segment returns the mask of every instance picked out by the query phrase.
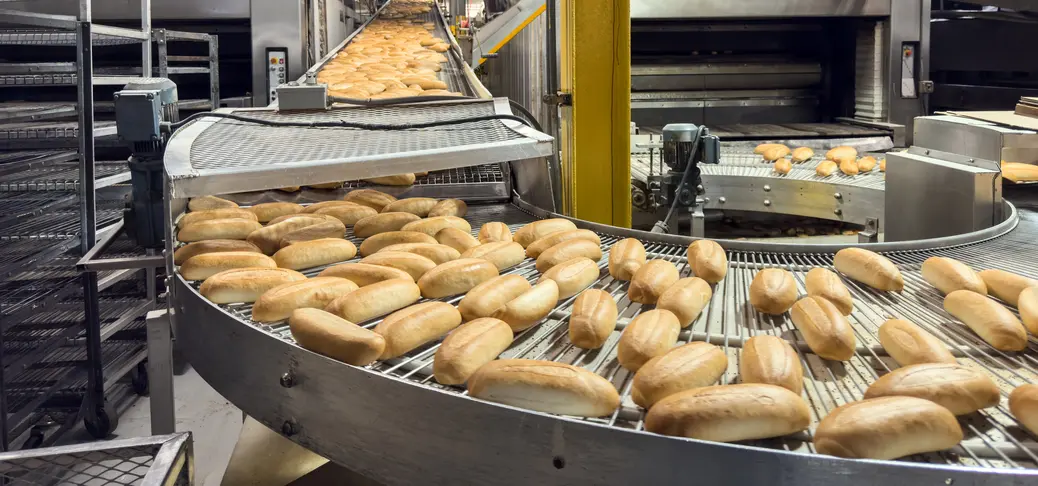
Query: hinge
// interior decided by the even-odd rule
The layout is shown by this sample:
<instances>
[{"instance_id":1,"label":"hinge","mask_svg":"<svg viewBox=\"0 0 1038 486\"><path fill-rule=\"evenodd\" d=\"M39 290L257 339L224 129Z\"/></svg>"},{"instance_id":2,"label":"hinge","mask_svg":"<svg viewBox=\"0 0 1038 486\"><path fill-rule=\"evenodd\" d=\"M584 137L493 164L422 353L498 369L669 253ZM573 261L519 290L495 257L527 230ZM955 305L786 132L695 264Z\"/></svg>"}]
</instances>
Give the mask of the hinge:
<instances>
[{"instance_id":1,"label":"hinge","mask_svg":"<svg viewBox=\"0 0 1038 486\"><path fill-rule=\"evenodd\" d=\"M563 106L572 106L573 101L573 97L571 93L562 92L558 92L554 94L547 94L543 96L543 101L548 104Z\"/></svg>"}]
</instances>

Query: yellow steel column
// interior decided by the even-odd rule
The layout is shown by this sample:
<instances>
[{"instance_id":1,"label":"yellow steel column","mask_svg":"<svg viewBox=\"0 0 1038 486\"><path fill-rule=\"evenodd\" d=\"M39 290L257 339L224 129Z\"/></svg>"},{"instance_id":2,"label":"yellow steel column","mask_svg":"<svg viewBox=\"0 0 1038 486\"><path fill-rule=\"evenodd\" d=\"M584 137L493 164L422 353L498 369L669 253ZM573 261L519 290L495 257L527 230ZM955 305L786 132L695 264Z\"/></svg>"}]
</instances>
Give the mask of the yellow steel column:
<instances>
[{"instance_id":1,"label":"yellow steel column","mask_svg":"<svg viewBox=\"0 0 1038 486\"><path fill-rule=\"evenodd\" d=\"M630 0L560 0L560 87L562 92L572 94L572 106L563 106L561 111L560 144L562 175L562 209L565 214L591 221L629 227L631 222L630 173Z\"/></svg>"}]
</instances>

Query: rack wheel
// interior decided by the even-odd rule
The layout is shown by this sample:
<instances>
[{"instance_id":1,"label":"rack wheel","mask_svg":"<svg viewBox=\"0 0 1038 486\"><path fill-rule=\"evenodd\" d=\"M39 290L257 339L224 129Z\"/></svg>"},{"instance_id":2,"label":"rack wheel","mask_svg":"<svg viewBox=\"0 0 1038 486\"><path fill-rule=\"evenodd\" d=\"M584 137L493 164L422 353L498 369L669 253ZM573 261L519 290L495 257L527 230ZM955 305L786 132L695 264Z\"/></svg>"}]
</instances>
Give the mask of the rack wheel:
<instances>
[{"instance_id":1,"label":"rack wheel","mask_svg":"<svg viewBox=\"0 0 1038 486\"><path fill-rule=\"evenodd\" d=\"M44 433L42 428L38 427L33 427L30 432L29 436L24 443L22 447L23 450L35 449L41 446L44 440Z\"/></svg>"},{"instance_id":2,"label":"rack wheel","mask_svg":"<svg viewBox=\"0 0 1038 486\"><path fill-rule=\"evenodd\" d=\"M147 396L149 393L149 380L146 362L141 362L130 372L131 384L135 393L140 396Z\"/></svg>"},{"instance_id":3,"label":"rack wheel","mask_svg":"<svg viewBox=\"0 0 1038 486\"><path fill-rule=\"evenodd\" d=\"M88 413L84 419L84 425L89 434L96 439L106 439L117 426L118 416L110 416L103 406L98 406L92 413Z\"/></svg>"}]
</instances>

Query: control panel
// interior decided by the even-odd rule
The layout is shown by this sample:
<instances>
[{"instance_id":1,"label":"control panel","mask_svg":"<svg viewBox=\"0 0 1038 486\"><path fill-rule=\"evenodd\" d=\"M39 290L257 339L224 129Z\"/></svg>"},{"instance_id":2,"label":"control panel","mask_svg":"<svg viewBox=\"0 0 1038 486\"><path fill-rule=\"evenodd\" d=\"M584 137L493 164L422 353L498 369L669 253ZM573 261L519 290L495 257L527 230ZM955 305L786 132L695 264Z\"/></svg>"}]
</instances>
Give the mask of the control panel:
<instances>
[{"instance_id":1,"label":"control panel","mask_svg":"<svg viewBox=\"0 0 1038 486\"><path fill-rule=\"evenodd\" d=\"M916 53L918 44L914 42L907 42L902 44L901 55L901 81L900 90L901 98L913 99L918 98L917 87L917 79L916 75L917 61Z\"/></svg>"},{"instance_id":2,"label":"control panel","mask_svg":"<svg viewBox=\"0 0 1038 486\"><path fill-rule=\"evenodd\" d=\"M267 104L277 101L277 87L288 82L288 52L287 48L281 47L268 47L266 50L266 57L268 65L267 70Z\"/></svg>"}]
</instances>

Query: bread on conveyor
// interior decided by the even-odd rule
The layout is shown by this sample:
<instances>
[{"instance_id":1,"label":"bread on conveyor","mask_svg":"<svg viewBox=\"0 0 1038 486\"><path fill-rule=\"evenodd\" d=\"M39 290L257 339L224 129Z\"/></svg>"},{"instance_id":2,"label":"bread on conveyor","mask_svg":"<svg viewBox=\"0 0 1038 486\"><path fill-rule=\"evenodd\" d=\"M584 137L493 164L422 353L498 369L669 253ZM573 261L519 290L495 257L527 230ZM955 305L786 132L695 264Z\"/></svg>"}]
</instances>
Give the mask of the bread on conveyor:
<instances>
[{"instance_id":1,"label":"bread on conveyor","mask_svg":"<svg viewBox=\"0 0 1038 486\"><path fill-rule=\"evenodd\" d=\"M218 219L238 219L257 220L256 215L247 209L237 208L222 208L219 209L195 211L184 214L177 222L177 228L182 227L197 222Z\"/></svg>"},{"instance_id":2,"label":"bread on conveyor","mask_svg":"<svg viewBox=\"0 0 1038 486\"><path fill-rule=\"evenodd\" d=\"M373 208L377 211L381 211L386 205L397 200L395 197L380 191L369 189L359 189L348 192L344 197L344 200L353 202Z\"/></svg>"},{"instance_id":3,"label":"bread on conveyor","mask_svg":"<svg viewBox=\"0 0 1038 486\"><path fill-rule=\"evenodd\" d=\"M422 219L405 224L400 230L405 231L413 231L422 232L435 237L436 234L443 229L452 227L467 232L471 232L471 226L465 219L454 216L439 216Z\"/></svg>"},{"instance_id":4,"label":"bread on conveyor","mask_svg":"<svg viewBox=\"0 0 1038 486\"><path fill-rule=\"evenodd\" d=\"M422 197L412 197L414 198L401 199L388 204L380 212L402 212L411 213L423 218L428 216L428 214L437 203L437 199Z\"/></svg>"},{"instance_id":5,"label":"bread on conveyor","mask_svg":"<svg viewBox=\"0 0 1038 486\"><path fill-rule=\"evenodd\" d=\"M662 293L679 279L679 273L677 269L672 263L662 260L650 260L636 271L631 280L627 295L631 301L643 304L655 304Z\"/></svg>"},{"instance_id":6,"label":"bread on conveyor","mask_svg":"<svg viewBox=\"0 0 1038 486\"><path fill-rule=\"evenodd\" d=\"M555 281L559 288L559 299L566 299L577 294L591 285L599 278L600 270L597 263L587 258L579 257L554 266L540 277L539 281L550 280Z\"/></svg>"},{"instance_id":7,"label":"bread on conveyor","mask_svg":"<svg viewBox=\"0 0 1038 486\"><path fill-rule=\"evenodd\" d=\"M433 364L433 374L437 382L446 385L457 385L465 383L479 368L497 358L513 342L513 331L506 323L498 319L486 317L470 321L453 330L443 341L435 354Z\"/></svg>"},{"instance_id":8,"label":"bread on conveyor","mask_svg":"<svg viewBox=\"0 0 1038 486\"><path fill-rule=\"evenodd\" d=\"M340 239L344 238L346 229L344 224L338 220L334 219L329 221L325 221L307 226L287 232L280 240L280 244L281 248L298 243L320 239Z\"/></svg>"},{"instance_id":9,"label":"bread on conveyor","mask_svg":"<svg viewBox=\"0 0 1038 486\"><path fill-rule=\"evenodd\" d=\"M846 361L852 357L855 351L856 341L852 328L847 320L833 304L826 299L815 296L808 296L797 301L790 310L791 319L796 327L803 335L806 342L811 350L820 357L831 360Z\"/></svg>"},{"instance_id":10,"label":"bread on conveyor","mask_svg":"<svg viewBox=\"0 0 1038 486\"><path fill-rule=\"evenodd\" d=\"M1027 330L1032 334L1038 335L1038 287L1028 287L1021 292L1018 297L1018 309L1022 322Z\"/></svg>"},{"instance_id":11,"label":"bread on conveyor","mask_svg":"<svg viewBox=\"0 0 1038 486\"><path fill-rule=\"evenodd\" d=\"M791 161L794 163L800 163L805 162L809 160L814 156L814 152L811 148L807 147L799 147L794 149L793 148Z\"/></svg>"},{"instance_id":12,"label":"bread on conveyor","mask_svg":"<svg viewBox=\"0 0 1038 486\"><path fill-rule=\"evenodd\" d=\"M510 301L529 290L532 286L526 279L518 275L511 274L498 276L480 284L470 290L462 299L457 306L465 321L485 317L489 317L498 309L502 307Z\"/></svg>"},{"instance_id":13,"label":"bread on conveyor","mask_svg":"<svg viewBox=\"0 0 1038 486\"><path fill-rule=\"evenodd\" d=\"M429 212L428 216L431 217L447 216L464 217L467 213L468 208L466 203L459 199L445 199L437 202Z\"/></svg>"},{"instance_id":14,"label":"bread on conveyor","mask_svg":"<svg viewBox=\"0 0 1038 486\"><path fill-rule=\"evenodd\" d=\"M272 226L278 223L292 219L303 218L307 218L311 221L315 220L320 222L337 220L337 218L319 212L315 213L306 213L290 214L279 216L267 222L266 226Z\"/></svg>"},{"instance_id":15,"label":"bread on conveyor","mask_svg":"<svg viewBox=\"0 0 1038 486\"><path fill-rule=\"evenodd\" d=\"M844 159L839 161L838 162L840 171L847 175L853 176L859 174L859 170L857 162L853 159Z\"/></svg>"},{"instance_id":16,"label":"bread on conveyor","mask_svg":"<svg viewBox=\"0 0 1038 486\"><path fill-rule=\"evenodd\" d=\"M519 332L533 326L548 316L556 305L560 297L558 284L551 280L542 280L495 311L491 316L507 323L514 332Z\"/></svg>"},{"instance_id":17,"label":"bread on conveyor","mask_svg":"<svg viewBox=\"0 0 1038 486\"><path fill-rule=\"evenodd\" d=\"M301 205L289 202L270 202L257 204L248 208L258 219L262 223L266 223L275 218L286 215L302 213L305 208Z\"/></svg>"},{"instance_id":18,"label":"bread on conveyor","mask_svg":"<svg viewBox=\"0 0 1038 486\"><path fill-rule=\"evenodd\" d=\"M617 359L623 368L633 371L637 371L652 358L662 355L672 348L676 342L680 331L680 326L676 316L669 311L656 309L644 312L635 317L626 327L621 335L617 348Z\"/></svg>"},{"instance_id":19,"label":"bread on conveyor","mask_svg":"<svg viewBox=\"0 0 1038 486\"><path fill-rule=\"evenodd\" d=\"M513 234L513 241L518 242L525 248L537 240L556 232L560 231L577 229L575 224L570 220L559 218L554 218L532 222L522 227Z\"/></svg>"},{"instance_id":20,"label":"bread on conveyor","mask_svg":"<svg viewBox=\"0 0 1038 486\"><path fill-rule=\"evenodd\" d=\"M856 161L858 155L857 150L852 147L846 146L838 146L826 152L826 159L840 163L844 161Z\"/></svg>"},{"instance_id":21,"label":"bread on conveyor","mask_svg":"<svg viewBox=\"0 0 1038 486\"><path fill-rule=\"evenodd\" d=\"M782 144L776 144L765 149L761 154L764 160L769 161L776 161L785 157L790 154L790 149L786 146Z\"/></svg>"},{"instance_id":22,"label":"bread on conveyor","mask_svg":"<svg viewBox=\"0 0 1038 486\"><path fill-rule=\"evenodd\" d=\"M254 220L246 219L215 219L200 221L183 226L177 233L177 239L182 242L188 243L192 242L217 239L245 240L252 232L262 228L261 224Z\"/></svg>"},{"instance_id":23,"label":"bread on conveyor","mask_svg":"<svg viewBox=\"0 0 1038 486\"><path fill-rule=\"evenodd\" d=\"M886 168L886 160L885 158L879 160L878 165L881 172L885 172Z\"/></svg>"},{"instance_id":24,"label":"bread on conveyor","mask_svg":"<svg viewBox=\"0 0 1038 486\"><path fill-rule=\"evenodd\" d=\"M921 264L921 276L943 294L947 294L957 290L968 290L987 295L987 287L983 279L973 269L961 262L947 257L929 257Z\"/></svg>"},{"instance_id":25,"label":"bread on conveyor","mask_svg":"<svg viewBox=\"0 0 1038 486\"><path fill-rule=\"evenodd\" d=\"M617 305L613 297L607 292L597 289L590 289L581 293L574 301L569 320L569 337L574 346L584 349L597 349L602 346L615 329L618 315Z\"/></svg>"},{"instance_id":26,"label":"bread on conveyor","mask_svg":"<svg viewBox=\"0 0 1038 486\"><path fill-rule=\"evenodd\" d=\"M878 328L878 337L882 346L893 359L901 366L925 363L956 363L955 358L944 344L934 336L908 321L899 319L889 319Z\"/></svg>"},{"instance_id":27,"label":"bread on conveyor","mask_svg":"<svg viewBox=\"0 0 1038 486\"><path fill-rule=\"evenodd\" d=\"M783 436L804 430L810 425L810 411L805 401L798 395L782 387L765 384L734 384L736 385L713 386L692 389L666 397L650 408L645 418L646 430L653 433L720 442L732 442Z\"/></svg>"},{"instance_id":28,"label":"bread on conveyor","mask_svg":"<svg viewBox=\"0 0 1038 486\"><path fill-rule=\"evenodd\" d=\"M759 155L763 155L765 151L766 151L772 148L783 146L782 144L772 143L761 143L763 144L758 144L755 148L753 153Z\"/></svg>"},{"instance_id":29,"label":"bread on conveyor","mask_svg":"<svg viewBox=\"0 0 1038 486\"><path fill-rule=\"evenodd\" d=\"M261 253L258 247L246 241L240 240L217 239L215 240L207 240L190 243L179 248L174 253L174 265L181 265L190 258L194 256L206 253L223 252L250 252Z\"/></svg>"},{"instance_id":30,"label":"bread on conveyor","mask_svg":"<svg viewBox=\"0 0 1038 486\"><path fill-rule=\"evenodd\" d=\"M491 242L470 248L461 254L461 258L477 258L486 260L492 263L501 271L519 264L525 259L525 254L521 245L515 242Z\"/></svg>"},{"instance_id":31,"label":"bread on conveyor","mask_svg":"<svg viewBox=\"0 0 1038 486\"><path fill-rule=\"evenodd\" d=\"M588 370L567 364L548 361L516 359L491 361L477 370L468 380L467 389L472 397L536 411L574 416L597 417L611 415L620 405L620 397L614 386L606 379Z\"/></svg>"},{"instance_id":32,"label":"bread on conveyor","mask_svg":"<svg viewBox=\"0 0 1038 486\"><path fill-rule=\"evenodd\" d=\"M379 177L364 179L365 182L378 185L397 186L410 186L415 182L416 178L413 173L407 173L396 175Z\"/></svg>"},{"instance_id":33,"label":"bread on conveyor","mask_svg":"<svg viewBox=\"0 0 1038 486\"><path fill-rule=\"evenodd\" d=\"M312 184L307 186L313 189L326 190L338 189L343 186L343 181L339 181L335 182L323 183L316 184Z\"/></svg>"},{"instance_id":34,"label":"bread on conveyor","mask_svg":"<svg viewBox=\"0 0 1038 486\"><path fill-rule=\"evenodd\" d=\"M777 315L785 313L793 306L797 299L797 288L795 279L789 271L777 268L765 268L755 275L749 287L749 301L756 310L766 314Z\"/></svg>"},{"instance_id":35,"label":"bread on conveyor","mask_svg":"<svg viewBox=\"0 0 1038 486\"><path fill-rule=\"evenodd\" d=\"M600 246L597 242L581 239L571 239L559 243L547 249L536 258L536 269L542 273L546 272L558 264L580 257L584 257L596 262L602 258L602 251Z\"/></svg>"},{"instance_id":36,"label":"bread on conveyor","mask_svg":"<svg viewBox=\"0 0 1038 486\"><path fill-rule=\"evenodd\" d=\"M728 268L728 260L724 250L716 241L701 239L690 244L686 253L687 260L693 275L713 284L720 282L726 275Z\"/></svg>"},{"instance_id":37,"label":"bread on conveyor","mask_svg":"<svg viewBox=\"0 0 1038 486\"><path fill-rule=\"evenodd\" d=\"M350 260L357 254L357 247L349 241L339 238L321 238L289 245L276 252L273 257L278 267L299 270Z\"/></svg>"},{"instance_id":38,"label":"bread on conveyor","mask_svg":"<svg viewBox=\"0 0 1038 486\"><path fill-rule=\"evenodd\" d=\"M353 230L354 236L361 238L367 238L382 233L393 231L399 231L406 225L420 220L420 216L405 212L383 212L357 221L354 225Z\"/></svg>"},{"instance_id":39,"label":"bread on conveyor","mask_svg":"<svg viewBox=\"0 0 1038 486\"><path fill-rule=\"evenodd\" d=\"M229 269L252 267L257 268L277 268L276 262L271 258L260 253L245 251L233 251L229 252L219 252L199 254L187 259L180 267L179 271L182 277L187 280L204 280L216 274Z\"/></svg>"},{"instance_id":40,"label":"bread on conveyor","mask_svg":"<svg viewBox=\"0 0 1038 486\"><path fill-rule=\"evenodd\" d=\"M304 207L302 212L306 214L315 213L322 209L334 207L350 207L363 206L357 203L343 200L333 200L331 201L323 201L311 204Z\"/></svg>"},{"instance_id":41,"label":"bread on conveyor","mask_svg":"<svg viewBox=\"0 0 1038 486\"><path fill-rule=\"evenodd\" d=\"M378 251L399 251L417 254L428 258L438 265L451 261L456 260L460 258L460 253L455 249L446 245L435 243L404 243L385 246Z\"/></svg>"},{"instance_id":42,"label":"bread on conveyor","mask_svg":"<svg viewBox=\"0 0 1038 486\"><path fill-rule=\"evenodd\" d=\"M370 256L384 248L391 245L410 243L425 243L436 244L437 242L433 237L421 232L403 231L389 231L376 234L367 238L360 244L359 253L363 256Z\"/></svg>"},{"instance_id":43,"label":"bread on conveyor","mask_svg":"<svg viewBox=\"0 0 1038 486\"><path fill-rule=\"evenodd\" d=\"M367 286L382 281L400 278L414 280L409 273L392 267L360 263L345 263L332 266L322 271L318 276L321 277L336 277L345 278L352 281L361 287Z\"/></svg>"},{"instance_id":44,"label":"bread on conveyor","mask_svg":"<svg viewBox=\"0 0 1038 486\"><path fill-rule=\"evenodd\" d=\"M1013 313L997 302L983 295L966 290L958 290L946 295L943 305L946 311L963 322L986 342L995 348L1002 351L1022 351L1027 348L1027 331Z\"/></svg>"},{"instance_id":45,"label":"bread on conveyor","mask_svg":"<svg viewBox=\"0 0 1038 486\"><path fill-rule=\"evenodd\" d=\"M875 157L871 156L866 156L857 160L857 170L862 173L871 171L876 168L877 162Z\"/></svg>"},{"instance_id":46,"label":"bread on conveyor","mask_svg":"<svg viewBox=\"0 0 1038 486\"><path fill-rule=\"evenodd\" d=\"M808 295L817 296L827 299L837 307L843 315L850 315L853 310L853 300L847 288L838 275L828 269L820 268L813 268L807 274L805 280L805 285Z\"/></svg>"},{"instance_id":47,"label":"bread on conveyor","mask_svg":"<svg viewBox=\"0 0 1038 486\"><path fill-rule=\"evenodd\" d=\"M227 208L235 208L239 207L237 203L229 200L214 196L203 196L190 199L188 203L188 209L191 211L200 211Z\"/></svg>"},{"instance_id":48,"label":"bread on conveyor","mask_svg":"<svg viewBox=\"0 0 1038 486\"><path fill-rule=\"evenodd\" d=\"M443 336L461 324L461 316L455 307L444 302L433 301L413 305L395 312L386 317L374 328L375 332L380 334L386 339L386 346L380 358L384 360L398 357L408 352Z\"/></svg>"},{"instance_id":49,"label":"bread on conveyor","mask_svg":"<svg viewBox=\"0 0 1038 486\"><path fill-rule=\"evenodd\" d=\"M286 283L301 281L307 279L304 275L296 271L282 268L264 268L249 267L226 270L211 276L202 283L199 290L202 296L217 304L244 303L251 303L258 299L263 293L270 289Z\"/></svg>"},{"instance_id":50,"label":"bread on conveyor","mask_svg":"<svg viewBox=\"0 0 1038 486\"><path fill-rule=\"evenodd\" d=\"M513 237L507 224L500 222L488 222L482 226L478 234L478 239L480 243L503 242L511 242Z\"/></svg>"},{"instance_id":51,"label":"bread on conveyor","mask_svg":"<svg viewBox=\"0 0 1038 486\"><path fill-rule=\"evenodd\" d=\"M837 252L833 261L835 269L848 277L878 290L902 292L904 285L904 280L898 268L887 258L868 250L857 248L846 248Z\"/></svg>"},{"instance_id":52,"label":"bread on conveyor","mask_svg":"<svg viewBox=\"0 0 1038 486\"><path fill-rule=\"evenodd\" d=\"M448 246L459 252L464 252L481 244L478 240L471 235L471 233L454 227L449 227L441 230L434 235L436 239L440 244Z\"/></svg>"},{"instance_id":53,"label":"bread on conveyor","mask_svg":"<svg viewBox=\"0 0 1038 486\"><path fill-rule=\"evenodd\" d=\"M646 251L642 243L638 240L634 238L626 238L613 244L609 250L608 267L609 274L616 280L629 281L635 273L646 261Z\"/></svg>"},{"instance_id":54,"label":"bread on conveyor","mask_svg":"<svg viewBox=\"0 0 1038 486\"><path fill-rule=\"evenodd\" d=\"M556 232L535 241L526 248L526 256L530 258L537 258L546 250L566 241L573 240L586 240L592 242L597 246L601 246L601 241L598 235L592 231L583 229L576 229Z\"/></svg>"},{"instance_id":55,"label":"bread on conveyor","mask_svg":"<svg viewBox=\"0 0 1038 486\"><path fill-rule=\"evenodd\" d=\"M271 289L261 295L254 305L252 311L252 319L258 322L275 322L288 318L295 309L304 308L311 308L324 309L329 303L337 298L356 290L358 286L350 280L334 277L316 277L302 281L287 283Z\"/></svg>"},{"instance_id":56,"label":"bread on conveyor","mask_svg":"<svg viewBox=\"0 0 1038 486\"><path fill-rule=\"evenodd\" d=\"M294 310L289 317L289 327L293 338L301 347L325 356L356 366L363 366L374 362L382 353L385 347L385 339L380 335L320 309L304 308Z\"/></svg>"},{"instance_id":57,"label":"bread on conveyor","mask_svg":"<svg viewBox=\"0 0 1038 486\"><path fill-rule=\"evenodd\" d=\"M362 219L377 215L377 211L370 207L358 204L353 205L325 207L317 210L313 214L330 216L336 218L345 225L353 226Z\"/></svg>"},{"instance_id":58,"label":"bread on conveyor","mask_svg":"<svg viewBox=\"0 0 1038 486\"><path fill-rule=\"evenodd\" d=\"M1038 181L1038 165L1008 162L1002 162L1001 167L1002 177L1016 183L1023 182L1029 182Z\"/></svg>"},{"instance_id":59,"label":"bread on conveyor","mask_svg":"<svg viewBox=\"0 0 1038 486\"><path fill-rule=\"evenodd\" d=\"M836 162L829 160L827 160L820 163L816 166L816 175L823 177L828 177L838 169L838 166Z\"/></svg>"},{"instance_id":60,"label":"bread on conveyor","mask_svg":"<svg viewBox=\"0 0 1038 486\"><path fill-rule=\"evenodd\" d=\"M981 271L978 274L984 282L987 288L989 294L1013 306L1017 306L1019 297L1024 288L1038 286L1038 280L1033 279L1002 270L989 269Z\"/></svg>"},{"instance_id":61,"label":"bread on conveyor","mask_svg":"<svg viewBox=\"0 0 1038 486\"><path fill-rule=\"evenodd\" d=\"M657 308L671 311L677 317L682 328L688 327L700 314L709 302L712 296L712 289L706 281L697 277L689 277L680 279L666 289L659 297L656 304Z\"/></svg>"},{"instance_id":62,"label":"bread on conveyor","mask_svg":"<svg viewBox=\"0 0 1038 486\"><path fill-rule=\"evenodd\" d=\"M803 386L803 369L797 353L788 342L778 336L766 335L753 336L743 344L742 352L739 358L739 374L742 383L760 383L780 386L800 396Z\"/></svg>"},{"instance_id":63,"label":"bread on conveyor","mask_svg":"<svg viewBox=\"0 0 1038 486\"><path fill-rule=\"evenodd\" d=\"M259 228L253 231L247 236L247 240L258 247L266 254L271 255L281 248L281 241L284 236L294 231L313 225L326 222L325 218L314 217L310 214L305 216L291 217L285 220Z\"/></svg>"},{"instance_id":64,"label":"bread on conveyor","mask_svg":"<svg viewBox=\"0 0 1038 486\"><path fill-rule=\"evenodd\" d=\"M792 166L790 161L786 159L780 159L775 162L774 167L775 172L782 174L787 174L792 170Z\"/></svg>"},{"instance_id":65,"label":"bread on conveyor","mask_svg":"<svg viewBox=\"0 0 1038 486\"><path fill-rule=\"evenodd\" d=\"M955 447L963 438L963 432L953 414L945 408L930 401L912 397L898 397L877 398L853 402L837 407L821 420L814 434L814 443L818 453L847 458L890 460L914 454L937 451Z\"/></svg>"},{"instance_id":66,"label":"bread on conveyor","mask_svg":"<svg viewBox=\"0 0 1038 486\"><path fill-rule=\"evenodd\" d=\"M1015 388L1009 397L1009 408L1014 417L1029 430L1034 434L1038 434L1038 384L1025 384Z\"/></svg>"},{"instance_id":67,"label":"bread on conveyor","mask_svg":"<svg viewBox=\"0 0 1038 486\"><path fill-rule=\"evenodd\" d=\"M463 294L480 284L498 276L498 268L491 263L482 259L469 258L455 260L440 264L426 272L418 279L417 283L421 290L423 297L433 299Z\"/></svg>"},{"instance_id":68,"label":"bread on conveyor","mask_svg":"<svg viewBox=\"0 0 1038 486\"><path fill-rule=\"evenodd\" d=\"M994 381L982 372L953 363L925 363L898 368L882 376L867 388L864 397L865 399L889 396L910 396L925 399L941 405L956 415L965 415L981 409L996 406L1000 399L1000 392Z\"/></svg>"},{"instance_id":69,"label":"bread on conveyor","mask_svg":"<svg viewBox=\"0 0 1038 486\"><path fill-rule=\"evenodd\" d=\"M284 186L286 187L277 188L277 190L285 192L298 192L301 188L301 186Z\"/></svg>"},{"instance_id":70,"label":"bread on conveyor","mask_svg":"<svg viewBox=\"0 0 1038 486\"><path fill-rule=\"evenodd\" d=\"M368 264L386 266L401 270L409 274L413 280L417 282L424 274L435 267L436 265L433 261L420 255L404 252L387 251L373 254L364 258L359 262Z\"/></svg>"},{"instance_id":71,"label":"bread on conveyor","mask_svg":"<svg viewBox=\"0 0 1038 486\"><path fill-rule=\"evenodd\" d=\"M728 359L724 352L716 346L702 342L692 342L669 350L664 354L651 359L640 368L634 376L631 393L633 402L643 408L651 408L654 404L667 397L690 389L714 385L728 367Z\"/></svg>"},{"instance_id":72,"label":"bread on conveyor","mask_svg":"<svg viewBox=\"0 0 1038 486\"><path fill-rule=\"evenodd\" d=\"M333 300L323 309L351 322L360 323L388 314L413 304L422 298L418 285L409 277L381 281L364 286L354 291Z\"/></svg>"}]
</instances>

